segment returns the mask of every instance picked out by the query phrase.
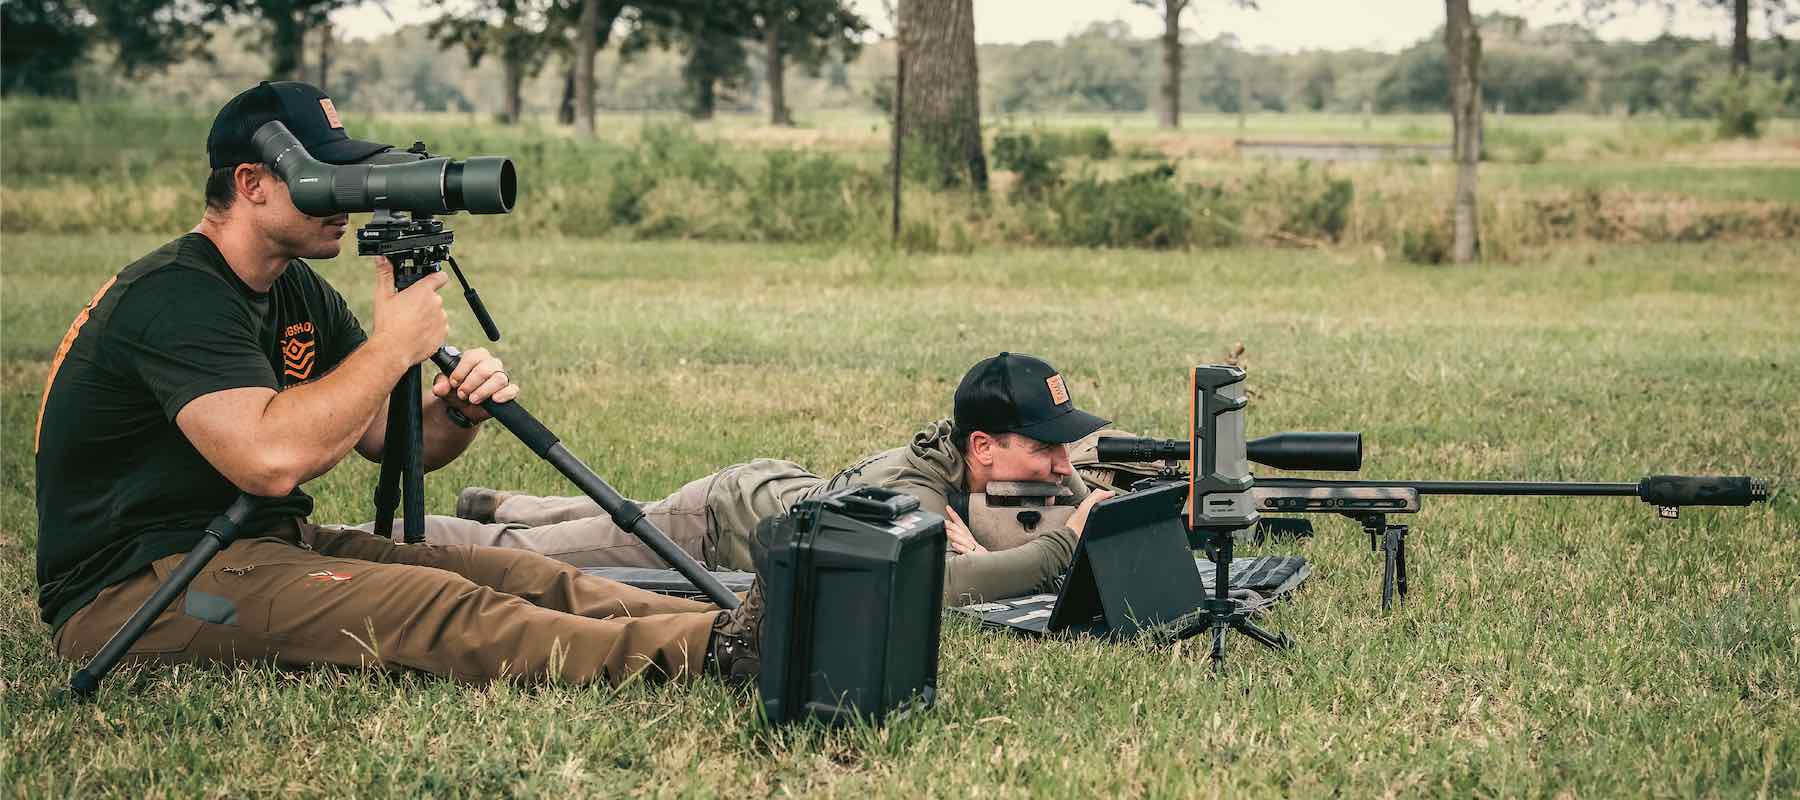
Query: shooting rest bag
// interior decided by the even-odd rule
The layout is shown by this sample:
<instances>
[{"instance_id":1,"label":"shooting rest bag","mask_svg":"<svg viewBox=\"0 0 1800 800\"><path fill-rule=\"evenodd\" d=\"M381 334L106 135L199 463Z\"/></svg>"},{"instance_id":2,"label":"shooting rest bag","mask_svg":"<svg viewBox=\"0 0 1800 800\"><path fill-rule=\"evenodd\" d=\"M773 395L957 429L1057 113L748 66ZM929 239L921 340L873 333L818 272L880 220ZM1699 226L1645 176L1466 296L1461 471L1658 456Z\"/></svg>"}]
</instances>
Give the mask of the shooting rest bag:
<instances>
[{"instance_id":1,"label":"shooting rest bag","mask_svg":"<svg viewBox=\"0 0 1800 800\"><path fill-rule=\"evenodd\" d=\"M809 718L831 723L863 719L874 723L935 703L946 540L943 516L919 510L918 500L908 495L873 487L853 487L800 502L787 513L760 521L757 539L771 543L763 575L767 600L761 647L762 668L759 680L764 712L769 722L780 723Z\"/></svg>"},{"instance_id":2,"label":"shooting rest bag","mask_svg":"<svg viewBox=\"0 0 1800 800\"><path fill-rule=\"evenodd\" d=\"M986 492L969 494L967 522L972 535L980 545L990 551L1006 550L1026 544L1045 532L1054 530L1065 525L1077 509L1072 490L1060 483L1027 481L1011 482L994 481L987 484Z\"/></svg>"}]
</instances>

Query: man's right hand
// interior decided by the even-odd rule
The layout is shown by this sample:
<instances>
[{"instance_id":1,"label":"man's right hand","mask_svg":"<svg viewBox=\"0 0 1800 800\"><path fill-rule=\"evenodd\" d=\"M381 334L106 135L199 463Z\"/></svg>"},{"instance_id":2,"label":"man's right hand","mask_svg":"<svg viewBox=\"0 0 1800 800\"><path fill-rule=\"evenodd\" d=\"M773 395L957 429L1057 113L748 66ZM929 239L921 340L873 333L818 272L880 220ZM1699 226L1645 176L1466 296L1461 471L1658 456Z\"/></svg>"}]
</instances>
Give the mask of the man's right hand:
<instances>
[{"instance_id":1,"label":"man's right hand","mask_svg":"<svg viewBox=\"0 0 1800 800\"><path fill-rule=\"evenodd\" d=\"M1101 490L1091 492L1079 505L1074 514L1070 517L1068 524L1072 531L1078 539L1083 535L1086 522L1094 505L1116 495L1114 491Z\"/></svg>"},{"instance_id":2,"label":"man's right hand","mask_svg":"<svg viewBox=\"0 0 1800 800\"><path fill-rule=\"evenodd\" d=\"M448 317L438 290L446 284L448 277L440 271L426 276L402 291L395 291L393 265L384 257L376 257L376 286L373 304L373 326L372 341L378 341L405 360L408 365L426 361L448 339Z\"/></svg>"}]
</instances>

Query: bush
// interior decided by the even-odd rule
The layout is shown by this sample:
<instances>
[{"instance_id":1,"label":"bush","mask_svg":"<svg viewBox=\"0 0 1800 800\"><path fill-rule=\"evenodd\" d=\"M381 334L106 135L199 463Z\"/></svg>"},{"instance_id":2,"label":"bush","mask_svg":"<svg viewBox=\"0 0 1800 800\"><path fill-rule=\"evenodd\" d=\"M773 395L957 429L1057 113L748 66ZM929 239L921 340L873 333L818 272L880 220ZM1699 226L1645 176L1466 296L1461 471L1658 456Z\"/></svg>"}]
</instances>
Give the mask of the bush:
<instances>
[{"instance_id":1,"label":"bush","mask_svg":"<svg viewBox=\"0 0 1800 800\"><path fill-rule=\"evenodd\" d=\"M1449 259L1451 243L1439 225L1431 223L1408 225L1402 228L1399 236L1398 249L1403 259L1412 263L1434 265L1443 263Z\"/></svg>"},{"instance_id":2,"label":"bush","mask_svg":"<svg viewBox=\"0 0 1800 800\"><path fill-rule=\"evenodd\" d=\"M1238 244L1243 237L1244 204L1238 193L1228 192L1223 185L1194 184L1187 187L1186 197L1190 212L1190 243L1194 245L1220 247Z\"/></svg>"},{"instance_id":3,"label":"bush","mask_svg":"<svg viewBox=\"0 0 1800 800\"><path fill-rule=\"evenodd\" d=\"M1013 189L1014 196L1027 199L1037 199L1047 191L1056 187L1061 182L1061 173L1055 157L1044 145L1041 140L1027 133L1001 133L996 137L993 150L995 168L1016 172L1018 180Z\"/></svg>"},{"instance_id":4,"label":"bush","mask_svg":"<svg viewBox=\"0 0 1800 800\"><path fill-rule=\"evenodd\" d=\"M1708 110L1717 121L1717 133L1720 138L1760 138L1762 124L1780 110L1787 91L1787 83L1759 73L1745 75L1730 75L1716 76L1703 83L1699 92L1701 105Z\"/></svg>"},{"instance_id":5,"label":"bush","mask_svg":"<svg viewBox=\"0 0 1800 800\"><path fill-rule=\"evenodd\" d=\"M1323 238L1334 242L1338 240L1347 225L1350 206L1354 198L1354 186L1350 180L1325 177L1322 184L1315 189L1310 184L1306 162L1302 162L1298 175L1301 196L1290 201L1290 211L1279 229L1291 235L1308 238Z\"/></svg>"},{"instance_id":6,"label":"bush","mask_svg":"<svg viewBox=\"0 0 1800 800\"><path fill-rule=\"evenodd\" d=\"M751 229L766 241L803 241L835 239L848 236L854 224L854 197L880 197L878 181L873 175L859 175L848 165L828 156L803 154L795 151L776 151L768 154L762 170L750 188L749 211Z\"/></svg>"},{"instance_id":7,"label":"bush","mask_svg":"<svg viewBox=\"0 0 1800 800\"><path fill-rule=\"evenodd\" d=\"M1174 183L1175 169L1172 164L1162 164L1150 170L1113 181L1104 181L1085 175L1053 195L1049 202L1056 218L1052 229L1039 232L1049 241L1073 246L1171 248L1184 247L1191 241L1192 231L1185 193Z\"/></svg>"}]
</instances>

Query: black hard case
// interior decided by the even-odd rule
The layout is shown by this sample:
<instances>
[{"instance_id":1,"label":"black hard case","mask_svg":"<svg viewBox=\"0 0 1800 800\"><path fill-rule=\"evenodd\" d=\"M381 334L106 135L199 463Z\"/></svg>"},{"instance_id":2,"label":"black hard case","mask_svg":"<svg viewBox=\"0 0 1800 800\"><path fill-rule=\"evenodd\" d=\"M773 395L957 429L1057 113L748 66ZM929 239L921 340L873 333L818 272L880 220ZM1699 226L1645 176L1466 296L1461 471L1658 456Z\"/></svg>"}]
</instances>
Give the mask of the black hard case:
<instances>
[{"instance_id":1,"label":"black hard case","mask_svg":"<svg viewBox=\"0 0 1800 800\"><path fill-rule=\"evenodd\" d=\"M776 527L764 575L768 603L764 622L760 690L767 720L778 723L810 718L834 724L859 719L876 723L935 703L946 540L943 516L919 510L915 497L878 488L857 486L797 504L789 514L763 522Z\"/></svg>"}]
</instances>

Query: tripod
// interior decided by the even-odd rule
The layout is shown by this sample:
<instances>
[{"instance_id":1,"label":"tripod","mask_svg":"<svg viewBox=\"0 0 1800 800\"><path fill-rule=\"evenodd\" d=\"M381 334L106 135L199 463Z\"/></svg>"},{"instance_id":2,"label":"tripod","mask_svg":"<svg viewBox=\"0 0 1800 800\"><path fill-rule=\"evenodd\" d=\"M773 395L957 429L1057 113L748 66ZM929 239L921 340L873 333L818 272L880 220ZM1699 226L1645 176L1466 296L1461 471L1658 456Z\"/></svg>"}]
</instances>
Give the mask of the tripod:
<instances>
[{"instance_id":1,"label":"tripod","mask_svg":"<svg viewBox=\"0 0 1800 800\"><path fill-rule=\"evenodd\" d=\"M730 610L741 603L719 580L654 526L635 502L625 498L562 445L557 437L515 401L499 403L489 399L480 405L541 458L545 459L607 512L621 529L629 530L719 606ZM414 544L423 540L422 365L415 365L406 372L390 396L382 470L375 494L377 535L391 537L393 511L403 498L404 541ZM449 251L454 234L427 213L401 217L379 210L373 220L358 231L358 254L386 256L393 265L396 287L399 291L441 268L437 265L447 261L464 290L464 296L491 341L498 341L501 334ZM430 359L446 375L452 374L459 363L460 351L444 345Z\"/></svg>"},{"instance_id":2,"label":"tripod","mask_svg":"<svg viewBox=\"0 0 1800 800\"><path fill-rule=\"evenodd\" d=\"M1230 598L1229 569L1233 556L1233 530L1228 527L1213 527L1207 530L1210 535L1210 550L1215 573L1214 593L1201 602L1202 621L1189 630L1209 629L1211 633L1210 657L1214 670L1223 669L1225 658L1225 635L1228 630L1234 630L1265 646L1275 649L1286 649L1294 646L1294 641L1285 634L1272 632L1257 625L1249 619L1252 609Z\"/></svg>"},{"instance_id":3,"label":"tripod","mask_svg":"<svg viewBox=\"0 0 1800 800\"><path fill-rule=\"evenodd\" d=\"M489 398L480 406L605 510L620 528L630 531L720 607L733 610L741 604L736 595L653 524L635 502L625 498L562 445L557 437L516 401L500 403ZM392 515L404 492L404 534L407 544L423 541L422 365L413 365L391 391L381 476L375 494L377 535L392 537ZM212 558L235 539L238 527L253 514L258 498L241 494L226 511L208 524L201 539L165 581L70 681L69 695L77 699L91 698L106 675ZM359 255L385 255L395 267L396 289L404 289L449 261L489 339L498 341L498 329L448 251L453 234L427 215L405 218L378 211L373 222L358 231ZM461 353L446 344L430 357L445 376L456 370Z\"/></svg>"}]
</instances>

